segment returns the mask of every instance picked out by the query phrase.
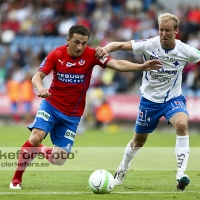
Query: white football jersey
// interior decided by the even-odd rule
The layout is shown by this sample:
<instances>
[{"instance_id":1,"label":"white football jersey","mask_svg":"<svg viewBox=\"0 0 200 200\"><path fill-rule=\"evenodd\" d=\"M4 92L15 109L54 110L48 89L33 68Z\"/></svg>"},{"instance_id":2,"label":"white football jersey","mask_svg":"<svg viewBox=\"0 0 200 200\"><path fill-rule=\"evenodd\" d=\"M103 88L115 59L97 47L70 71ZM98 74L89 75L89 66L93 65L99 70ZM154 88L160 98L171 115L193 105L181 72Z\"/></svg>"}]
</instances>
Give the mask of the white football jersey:
<instances>
[{"instance_id":1,"label":"white football jersey","mask_svg":"<svg viewBox=\"0 0 200 200\"><path fill-rule=\"evenodd\" d=\"M176 44L175 48L169 51L162 48L160 42L160 38L161 37L157 36L150 39L144 40L135 40L137 41L132 40L132 46L134 54L143 54L144 61L155 59L157 59L163 64L163 68L158 70L144 71L143 73L142 84L140 88L142 96L149 100L153 102L162 103L167 101L182 94L182 90L181 86L182 80L182 75L183 69L188 62L191 62L200 64L200 51L184 43L179 40L176 40Z\"/></svg>"}]
</instances>

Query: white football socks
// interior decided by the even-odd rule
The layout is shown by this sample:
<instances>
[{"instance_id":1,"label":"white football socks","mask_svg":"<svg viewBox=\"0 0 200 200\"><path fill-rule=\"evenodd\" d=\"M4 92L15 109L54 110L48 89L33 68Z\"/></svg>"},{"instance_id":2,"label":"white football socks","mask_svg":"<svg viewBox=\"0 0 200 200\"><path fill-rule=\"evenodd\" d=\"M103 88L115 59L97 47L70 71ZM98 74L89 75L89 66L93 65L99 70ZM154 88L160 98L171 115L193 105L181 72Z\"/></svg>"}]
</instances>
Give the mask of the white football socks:
<instances>
[{"instance_id":1,"label":"white football socks","mask_svg":"<svg viewBox=\"0 0 200 200\"><path fill-rule=\"evenodd\" d=\"M123 159L121 163L122 164L122 168L125 170L127 170L129 167L131 162L137 153L140 148L136 147L132 148L130 145L130 142L129 142L126 147L124 153Z\"/></svg>"},{"instance_id":2,"label":"white football socks","mask_svg":"<svg viewBox=\"0 0 200 200\"><path fill-rule=\"evenodd\" d=\"M190 151L189 144L189 135L185 136L177 136L176 141L175 151L177 163L177 172L176 179L178 180L180 176L182 176L184 173L187 167L188 160Z\"/></svg>"}]
</instances>

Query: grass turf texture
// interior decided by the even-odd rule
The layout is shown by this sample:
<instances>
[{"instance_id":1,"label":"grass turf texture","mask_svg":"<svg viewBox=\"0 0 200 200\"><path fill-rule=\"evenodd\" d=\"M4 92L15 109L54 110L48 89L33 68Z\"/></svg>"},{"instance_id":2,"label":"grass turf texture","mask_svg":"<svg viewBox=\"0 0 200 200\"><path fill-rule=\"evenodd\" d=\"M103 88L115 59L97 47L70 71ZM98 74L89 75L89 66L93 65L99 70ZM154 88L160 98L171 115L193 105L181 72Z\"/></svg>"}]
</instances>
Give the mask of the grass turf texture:
<instances>
[{"instance_id":1,"label":"grass turf texture","mask_svg":"<svg viewBox=\"0 0 200 200\"><path fill-rule=\"evenodd\" d=\"M83 200L98 199L98 200L105 199L114 200L127 199L143 199L147 200L168 199L191 199L191 200L200 198L199 186L200 172L199 170L191 170L187 171L191 179L191 184L186 188L185 192L177 192L175 187L176 185L175 180L176 168L167 170L134 170L134 165L137 163L133 161L124 183L122 186L116 186L110 194L102 195L93 194L88 188L87 183L89 177L93 170L60 170L52 171L48 170L34 171L28 169L23 176L23 184L24 188L21 190L10 190L8 186L13 175L14 171L12 170L3 170L1 166L0 177L0 199L44 199L79 199ZM74 148L79 147L119 147L120 153L113 156L113 160L116 160L116 169L121 160L125 146L132 136L133 132L131 131L117 130L113 132L109 129L104 130L88 130L82 135L77 135L74 146ZM29 132L26 128L9 126L5 127L0 127L0 147L20 147L29 136ZM159 147L170 147L174 148L175 140L175 133L155 132L149 137L145 147L155 147L151 149ZM192 133L190 136L190 147L198 147L200 139L198 134ZM92 154L88 154L88 158L77 159L76 164L83 165L84 160L93 160ZM49 137L43 141L46 146L52 146ZM146 159L141 155L136 156L140 158L142 163ZM71 166L70 161L67 161L64 166ZM115 170L108 170L114 175ZM199 155L196 162L199 163ZM108 151L106 155L110 155ZM175 160L171 160L174 164ZM161 159L156 157L155 159Z\"/></svg>"}]
</instances>

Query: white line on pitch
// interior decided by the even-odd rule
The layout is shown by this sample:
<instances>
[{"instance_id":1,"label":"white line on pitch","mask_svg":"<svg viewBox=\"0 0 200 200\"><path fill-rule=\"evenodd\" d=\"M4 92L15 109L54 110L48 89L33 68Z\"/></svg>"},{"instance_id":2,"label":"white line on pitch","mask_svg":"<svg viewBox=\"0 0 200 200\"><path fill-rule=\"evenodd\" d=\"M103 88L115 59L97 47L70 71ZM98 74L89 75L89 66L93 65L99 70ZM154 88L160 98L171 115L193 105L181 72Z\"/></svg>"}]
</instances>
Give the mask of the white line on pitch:
<instances>
[{"instance_id":1,"label":"white line on pitch","mask_svg":"<svg viewBox=\"0 0 200 200\"><path fill-rule=\"evenodd\" d=\"M25 194L29 195L33 194L34 196L34 194L43 195L48 195L52 194L63 195L61 194L67 195L71 195L88 194L92 194L92 192L0 192L0 195L14 195L12 194L17 195L17 194L20 195L27 195ZM141 191L142 192L138 191L133 192L135 191L131 192L110 192L113 194L175 194L182 193L184 192L172 191L162 191L164 192L158 191L153 192ZM186 193L200 193L200 191L186 191Z\"/></svg>"}]
</instances>

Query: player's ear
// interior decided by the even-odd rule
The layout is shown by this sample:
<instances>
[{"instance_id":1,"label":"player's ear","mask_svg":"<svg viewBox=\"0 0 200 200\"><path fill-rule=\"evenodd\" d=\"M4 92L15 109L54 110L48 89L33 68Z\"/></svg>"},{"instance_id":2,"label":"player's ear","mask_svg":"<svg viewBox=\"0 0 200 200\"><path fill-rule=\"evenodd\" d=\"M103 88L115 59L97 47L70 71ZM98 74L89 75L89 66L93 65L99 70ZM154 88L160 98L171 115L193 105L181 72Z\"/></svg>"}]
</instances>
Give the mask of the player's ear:
<instances>
[{"instance_id":1,"label":"player's ear","mask_svg":"<svg viewBox=\"0 0 200 200\"><path fill-rule=\"evenodd\" d=\"M68 37L66 38L67 42L69 42L69 38Z\"/></svg>"},{"instance_id":2,"label":"player's ear","mask_svg":"<svg viewBox=\"0 0 200 200\"><path fill-rule=\"evenodd\" d=\"M179 30L179 28L176 28L175 30L175 34L178 34Z\"/></svg>"}]
</instances>

